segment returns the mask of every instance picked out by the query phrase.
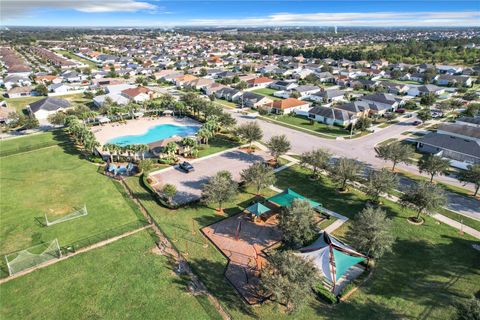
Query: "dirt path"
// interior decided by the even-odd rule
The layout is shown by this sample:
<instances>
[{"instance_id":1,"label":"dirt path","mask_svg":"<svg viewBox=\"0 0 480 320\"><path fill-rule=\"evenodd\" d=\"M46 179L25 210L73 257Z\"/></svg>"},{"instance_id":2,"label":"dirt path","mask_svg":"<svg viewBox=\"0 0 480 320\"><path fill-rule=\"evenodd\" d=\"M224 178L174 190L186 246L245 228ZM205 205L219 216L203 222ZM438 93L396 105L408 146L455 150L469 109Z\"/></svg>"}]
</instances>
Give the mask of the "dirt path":
<instances>
[{"instance_id":1,"label":"dirt path","mask_svg":"<svg viewBox=\"0 0 480 320\"><path fill-rule=\"evenodd\" d=\"M102 247L116 241L131 235L144 230L151 227L151 224L143 227L136 229L108 239L80 249L72 253L64 255L58 259L53 259L38 265L32 268L27 269L6 278L0 279L0 284L2 284L19 277L30 273L38 269L44 268L48 266L67 259L77 255L97 248Z\"/></svg>"},{"instance_id":2,"label":"dirt path","mask_svg":"<svg viewBox=\"0 0 480 320\"><path fill-rule=\"evenodd\" d=\"M182 271L189 275L193 285L191 289L194 293L207 295L209 300L223 319L230 320L231 318L227 312L223 308L217 299L208 291L206 287L196 275L192 271L188 263L178 251L174 247L156 224L156 222L143 205L134 195L132 191L123 180L121 182L131 199L139 206L140 210L152 227L159 240L156 245L160 251L160 253L173 259Z\"/></svg>"}]
</instances>

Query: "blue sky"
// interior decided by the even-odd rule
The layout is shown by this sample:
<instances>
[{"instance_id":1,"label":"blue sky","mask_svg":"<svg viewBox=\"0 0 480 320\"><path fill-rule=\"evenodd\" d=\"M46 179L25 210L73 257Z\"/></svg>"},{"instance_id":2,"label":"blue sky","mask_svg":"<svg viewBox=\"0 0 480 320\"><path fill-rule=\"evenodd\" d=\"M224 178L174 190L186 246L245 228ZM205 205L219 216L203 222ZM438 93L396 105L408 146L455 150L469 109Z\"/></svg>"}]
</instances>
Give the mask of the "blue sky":
<instances>
[{"instance_id":1,"label":"blue sky","mask_svg":"<svg viewBox=\"0 0 480 320\"><path fill-rule=\"evenodd\" d=\"M155 27L172 26L302 26L419 26L480 26L480 1L411 0L370 1L366 0L348 1L337 0L329 1L285 1L247 0L241 1L219 0L207 1L193 0L187 1L133 0L1 0L1 25L54 26L151 26Z\"/></svg>"}]
</instances>

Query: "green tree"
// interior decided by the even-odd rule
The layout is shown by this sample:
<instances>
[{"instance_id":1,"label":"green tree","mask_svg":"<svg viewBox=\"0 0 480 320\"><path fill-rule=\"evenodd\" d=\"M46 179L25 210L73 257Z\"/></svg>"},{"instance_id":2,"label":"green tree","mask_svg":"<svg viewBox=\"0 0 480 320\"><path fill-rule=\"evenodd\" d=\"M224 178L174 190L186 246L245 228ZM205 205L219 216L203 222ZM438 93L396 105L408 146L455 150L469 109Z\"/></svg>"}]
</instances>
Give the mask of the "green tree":
<instances>
[{"instance_id":1,"label":"green tree","mask_svg":"<svg viewBox=\"0 0 480 320\"><path fill-rule=\"evenodd\" d=\"M271 299L286 306L287 310L291 312L308 301L311 294L311 289L319 279L318 271L313 263L298 256L288 251L280 251L270 256L269 263L262 271L261 276L262 285L265 290L271 294Z\"/></svg>"},{"instance_id":2,"label":"green tree","mask_svg":"<svg viewBox=\"0 0 480 320\"><path fill-rule=\"evenodd\" d=\"M140 171L141 172L145 173L153 169L154 165L154 163L152 159L145 159L139 161L138 167Z\"/></svg>"},{"instance_id":3,"label":"green tree","mask_svg":"<svg viewBox=\"0 0 480 320\"><path fill-rule=\"evenodd\" d=\"M267 142L267 146L269 149L271 156L274 157L275 163L277 163L280 156L286 153L291 149L291 145L285 135L279 135L277 136L272 136L270 140Z\"/></svg>"},{"instance_id":4,"label":"green tree","mask_svg":"<svg viewBox=\"0 0 480 320\"><path fill-rule=\"evenodd\" d=\"M171 184L165 184L162 189L162 192L167 199L168 203L171 204L172 204L173 198L177 193L177 189L175 185Z\"/></svg>"},{"instance_id":5,"label":"green tree","mask_svg":"<svg viewBox=\"0 0 480 320\"><path fill-rule=\"evenodd\" d=\"M395 238L392 231L393 225L392 220L387 218L385 211L379 208L367 207L355 216L354 223L352 223L347 235L351 242L351 243L355 243L355 248L376 259L391 251Z\"/></svg>"},{"instance_id":6,"label":"green tree","mask_svg":"<svg viewBox=\"0 0 480 320\"><path fill-rule=\"evenodd\" d=\"M460 171L457 177L458 179L466 184L468 183L472 183L475 187L474 197L475 195L476 197L480 188L480 164L475 164L473 165L469 165L466 170L464 170Z\"/></svg>"},{"instance_id":7,"label":"green tree","mask_svg":"<svg viewBox=\"0 0 480 320\"><path fill-rule=\"evenodd\" d=\"M424 108L417 113L417 117L424 122L425 122L432 119L432 114L431 110L427 109L428 108Z\"/></svg>"},{"instance_id":8,"label":"green tree","mask_svg":"<svg viewBox=\"0 0 480 320\"><path fill-rule=\"evenodd\" d=\"M50 124L62 126L65 124L66 117L67 117L65 113L60 111L49 115L47 119Z\"/></svg>"},{"instance_id":9,"label":"green tree","mask_svg":"<svg viewBox=\"0 0 480 320\"><path fill-rule=\"evenodd\" d=\"M353 181L357 180L360 171L362 167L361 164L354 159L340 158L335 163L331 170L332 179L340 185L341 190L347 190L347 181Z\"/></svg>"},{"instance_id":10,"label":"green tree","mask_svg":"<svg viewBox=\"0 0 480 320\"><path fill-rule=\"evenodd\" d=\"M427 172L431 177L430 182L432 182L435 175L440 174L444 174L450 166L450 164L449 160L441 158L441 157L433 155L429 155L426 159L422 158L418 163L418 168L421 173L423 172Z\"/></svg>"},{"instance_id":11,"label":"green tree","mask_svg":"<svg viewBox=\"0 0 480 320\"><path fill-rule=\"evenodd\" d=\"M38 92L36 93L43 96L47 96L48 94L48 88L42 83L43 84L39 84L35 87L35 91Z\"/></svg>"},{"instance_id":12,"label":"green tree","mask_svg":"<svg viewBox=\"0 0 480 320\"><path fill-rule=\"evenodd\" d=\"M373 170L369 172L367 180L365 184L366 189L366 193L375 203L379 203L379 199L382 194L388 194L398 186L399 178L393 173L384 168L379 171Z\"/></svg>"},{"instance_id":13,"label":"green tree","mask_svg":"<svg viewBox=\"0 0 480 320\"><path fill-rule=\"evenodd\" d=\"M402 163L410 163L410 160L414 153L414 149L410 146L403 144L398 141L397 141L384 145L382 145L376 148L377 157L378 157L386 161L392 161L393 165L391 170L394 171L397 164Z\"/></svg>"},{"instance_id":14,"label":"green tree","mask_svg":"<svg viewBox=\"0 0 480 320\"><path fill-rule=\"evenodd\" d=\"M420 104L424 105L425 106L430 106L434 104L436 100L436 96L433 94L427 94L422 96L420 100Z\"/></svg>"},{"instance_id":15,"label":"green tree","mask_svg":"<svg viewBox=\"0 0 480 320\"><path fill-rule=\"evenodd\" d=\"M328 170L330 165L331 154L327 151L319 148L319 149L314 150L302 153L301 157L300 162L303 167L307 167L311 168L312 172L312 177L317 180L319 176L319 170Z\"/></svg>"},{"instance_id":16,"label":"green tree","mask_svg":"<svg viewBox=\"0 0 480 320\"><path fill-rule=\"evenodd\" d=\"M479 320L480 318L480 300L475 297L471 297L470 299L462 301L462 302L456 304L456 314L454 318L456 320Z\"/></svg>"},{"instance_id":17,"label":"green tree","mask_svg":"<svg viewBox=\"0 0 480 320\"><path fill-rule=\"evenodd\" d=\"M261 162L256 162L249 167L250 168L244 169L241 173L241 177L243 181L244 181L246 185L251 186L255 189L256 195L260 195L261 190L275 184L276 180L275 174L272 168L266 166Z\"/></svg>"},{"instance_id":18,"label":"green tree","mask_svg":"<svg viewBox=\"0 0 480 320\"><path fill-rule=\"evenodd\" d=\"M170 141L172 142L168 142L166 146L165 146L163 151L167 154L169 158L173 158L175 155L178 149L178 146L176 142Z\"/></svg>"},{"instance_id":19,"label":"green tree","mask_svg":"<svg viewBox=\"0 0 480 320\"><path fill-rule=\"evenodd\" d=\"M425 214L432 213L433 211L438 209L446 204L446 197L444 192L442 188L431 183L426 181L422 181L417 184L409 186L408 188L401 197L400 201L403 206L411 208L417 212L417 217L416 215L415 221L420 221L420 215Z\"/></svg>"},{"instance_id":20,"label":"green tree","mask_svg":"<svg viewBox=\"0 0 480 320\"><path fill-rule=\"evenodd\" d=\"M365 117L360 117L356 123L354 128L359 130L361 131L365 131L370 127L372 122L370 118L363 116Z\"/></svg>"},{"instance_id":21,"label":"green tree","mask_svg":"<svg viewBox=\"0 0 480 320\"><path fill-rule=\"evenodd\" d=\"M237 193L238 189L238 185L232 178L230 172L226 171L219 171L216 175L210 178L208 182L204 184L202 191L202 196L203 202L207 204L212 203L217 203L218 205L217 211L223 215L223 205L224 203L233 199Z\"/></svg>"},{"instance_id":22,"label":"green tree","mask_svg":"<svg viewBox=\"0 0 480 320\"><path fill-rule=\"evenodd\" d=\"M263 136L262 130L261 129L257 122L249 122L244 124L237 127L236 132L239 137L243 139L248 143L249 143L249 148L252 149L252 144L254 141L261 140Z\"/></svg>"},{"instance_id":23,"label":"green tree","mask_svg":"<svg viewBox=\"0 0 480 320\"><path fill-rule=\"evenodd\" d=\"M312 239L315 236L316 232L313 221L314 221L315 212L308 201L295 199L290 207L286 207L281 210L279 218L279 227L282 232L283 239L285 243L292 247L297 248L302 246Z\"/></svg>"}]
</instances>

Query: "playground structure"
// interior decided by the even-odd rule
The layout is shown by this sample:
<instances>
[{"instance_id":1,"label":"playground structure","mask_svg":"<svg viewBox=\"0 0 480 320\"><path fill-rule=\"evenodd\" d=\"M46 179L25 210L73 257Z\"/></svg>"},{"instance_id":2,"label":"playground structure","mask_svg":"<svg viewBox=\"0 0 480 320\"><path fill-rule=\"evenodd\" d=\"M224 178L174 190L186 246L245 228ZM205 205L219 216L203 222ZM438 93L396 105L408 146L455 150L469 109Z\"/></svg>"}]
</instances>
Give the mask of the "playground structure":
<instances>
[{"instance_id":1,"label":"playground structure","mask_svg":"<svg viewBox=\"0 0 480 320\"><path fill-rule=\"evenodd\" d=\"M129 162L128 164L124 165L115 165L117 164L107 162L105 169L106 172L114 177L121 176L127 176L131 175L134 169L134 167L133 163Z\"/></svg>"},{"instance_id":2,"label":"playground structure","mask_svg":"<svg viewBox=\"0 0 480 320\"><path fill-rule=\"evenodd\" d=\"M264 295L260 292L259 279L259 275L262 268L266 262L266 257L263 253L263 250L276 244L281 240L281 233L275 224L267 223L260 224L252 222L249 217L242 213L213 224L202 229L202 231L209 239L229 260L225 273L226 277L246 301L250 304L255 304L259 303L264 299Z\"/></svg>"}]
</instances>

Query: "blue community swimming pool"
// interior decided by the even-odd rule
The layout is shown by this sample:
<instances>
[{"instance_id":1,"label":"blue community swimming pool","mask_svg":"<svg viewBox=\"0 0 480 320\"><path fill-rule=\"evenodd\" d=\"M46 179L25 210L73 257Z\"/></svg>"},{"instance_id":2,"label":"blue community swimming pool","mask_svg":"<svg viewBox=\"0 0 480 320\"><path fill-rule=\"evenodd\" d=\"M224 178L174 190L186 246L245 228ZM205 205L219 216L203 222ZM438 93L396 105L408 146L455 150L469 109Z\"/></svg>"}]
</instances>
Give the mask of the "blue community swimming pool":
<instances>
[{"instance_id":1,"label":"blue community swimming pool","mask_svg":"<svg viewBox=\"0 0 480 320\"><path fill-rule=\"evenodd\" d=\"M188 136L193 135L199 130L199 126L181 126L170 124L164 124L150 127L145 134L139 135L132 135L120 136L109 140L108 143L115 144L122 146L130 145L135 144L146 144L166 139L175 136L179 136L184 137Z\"/></svg>"}]
</instances>

